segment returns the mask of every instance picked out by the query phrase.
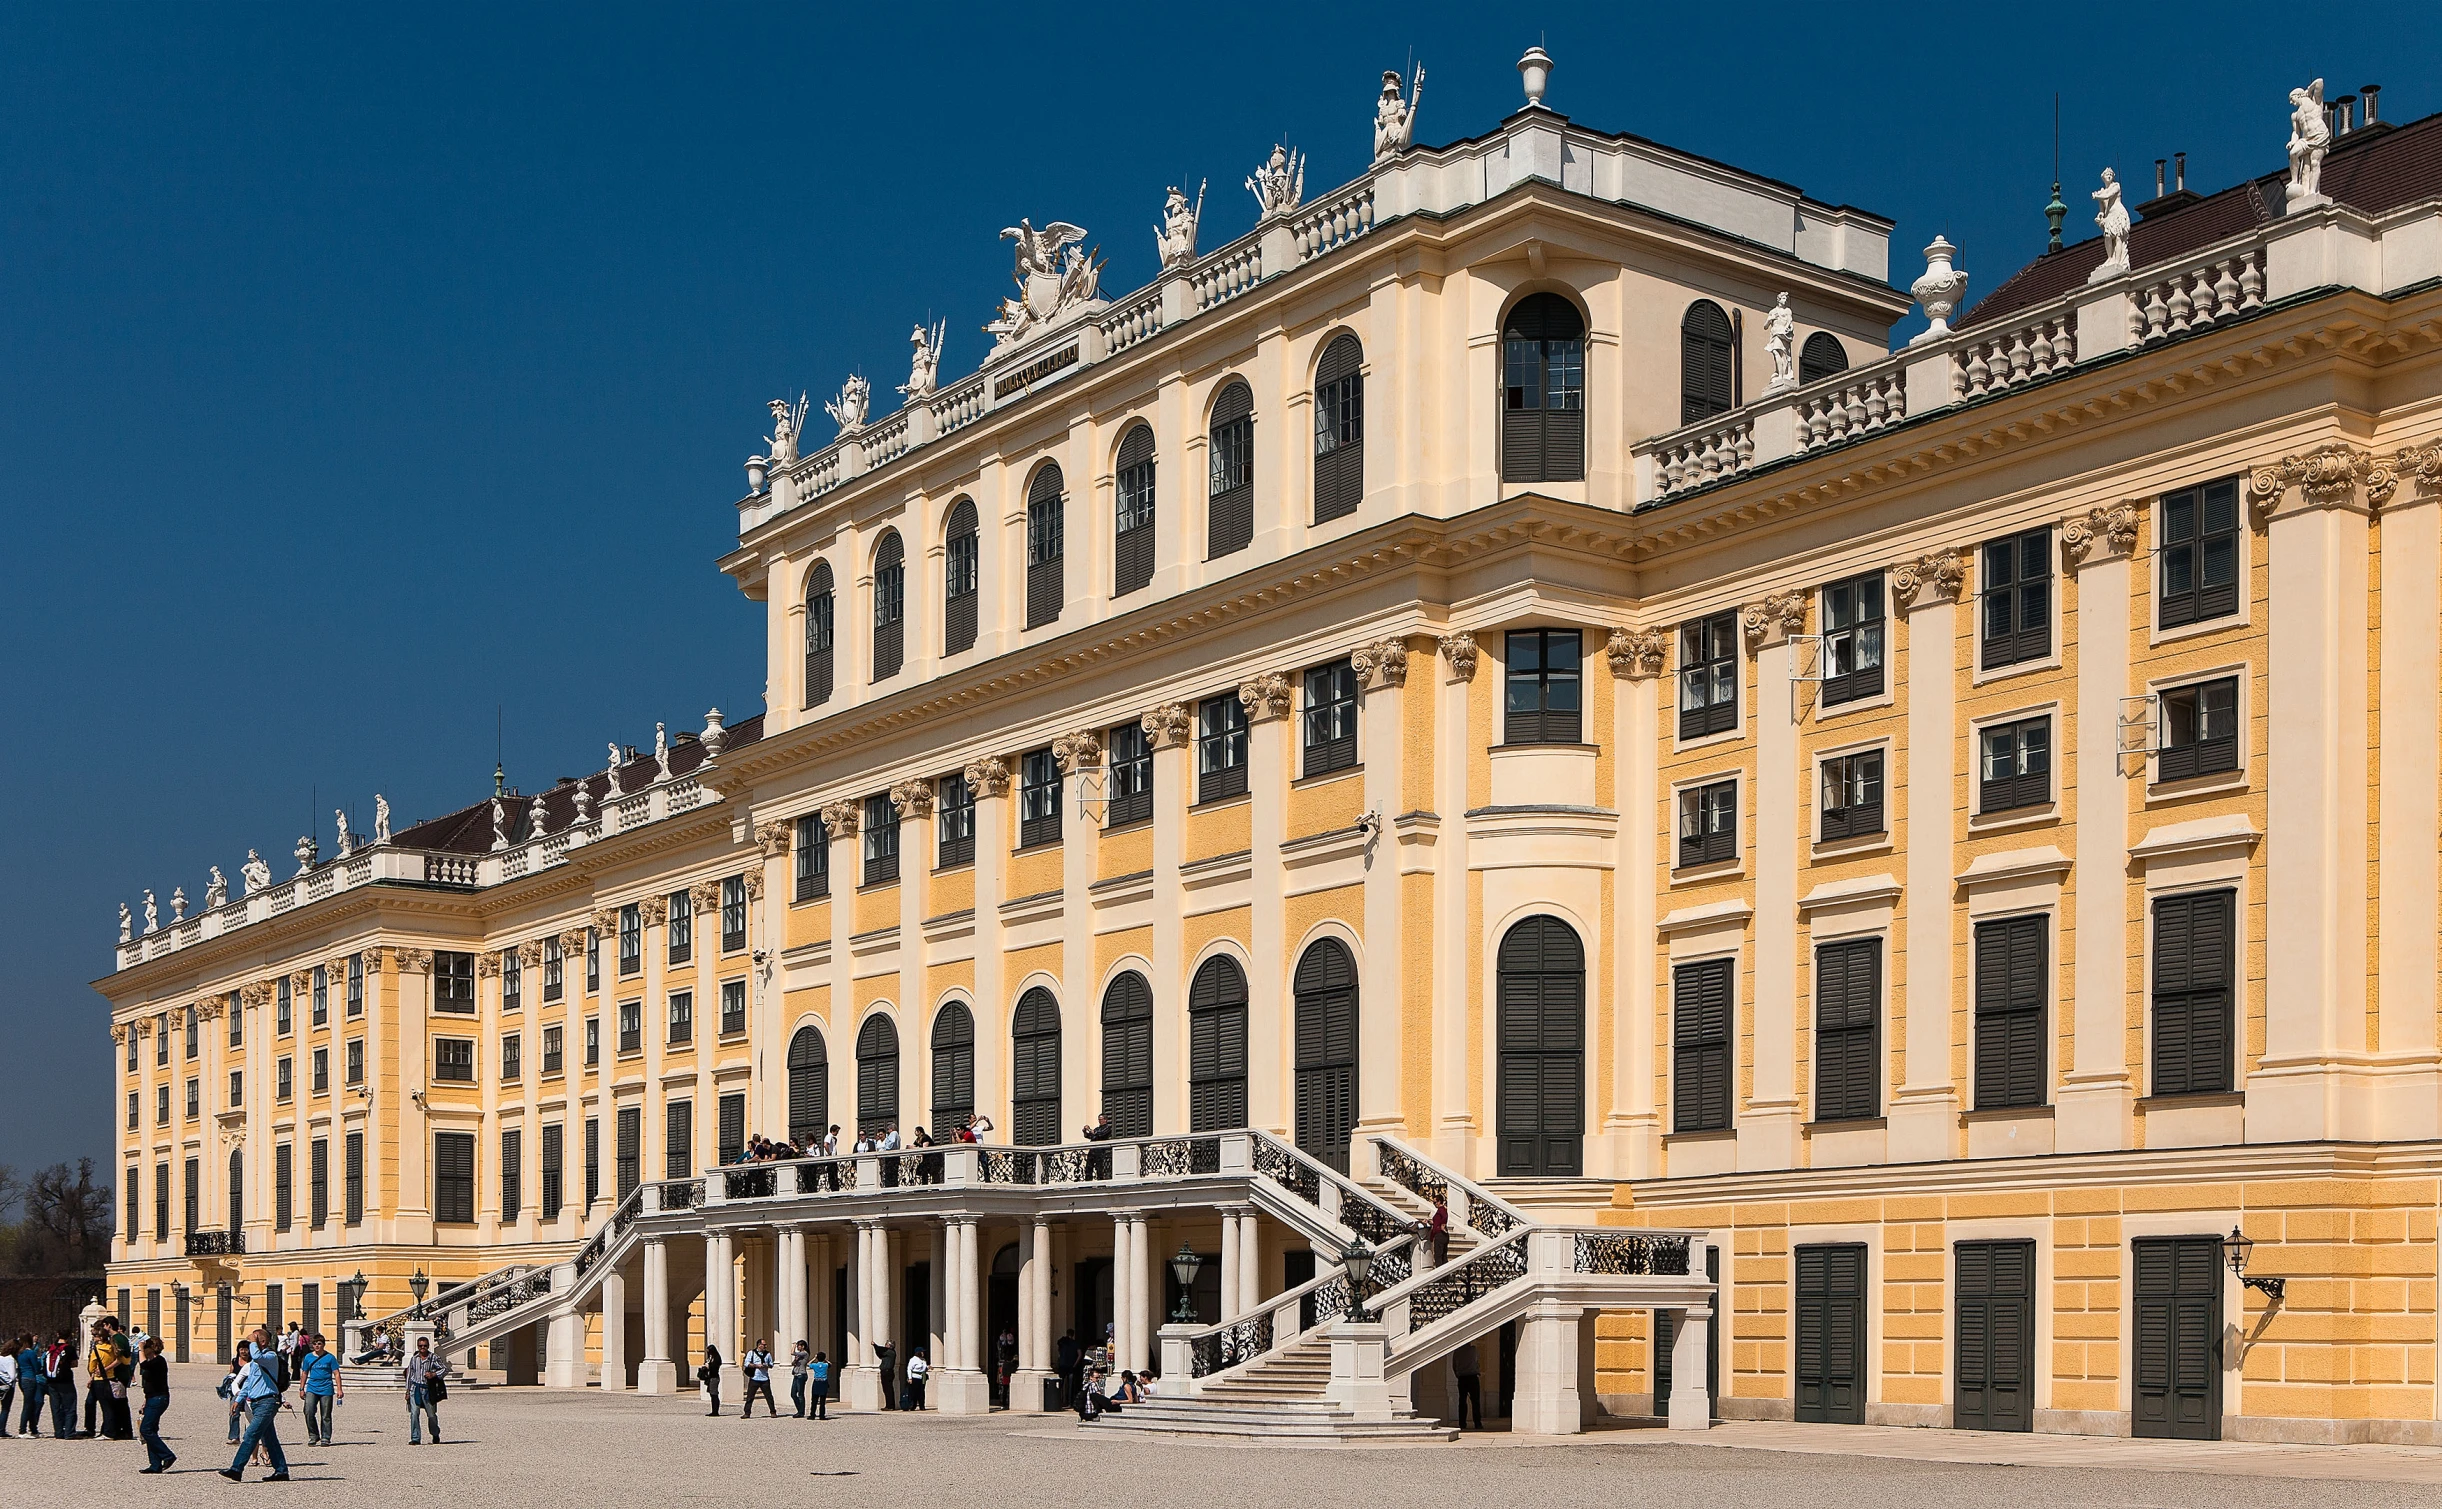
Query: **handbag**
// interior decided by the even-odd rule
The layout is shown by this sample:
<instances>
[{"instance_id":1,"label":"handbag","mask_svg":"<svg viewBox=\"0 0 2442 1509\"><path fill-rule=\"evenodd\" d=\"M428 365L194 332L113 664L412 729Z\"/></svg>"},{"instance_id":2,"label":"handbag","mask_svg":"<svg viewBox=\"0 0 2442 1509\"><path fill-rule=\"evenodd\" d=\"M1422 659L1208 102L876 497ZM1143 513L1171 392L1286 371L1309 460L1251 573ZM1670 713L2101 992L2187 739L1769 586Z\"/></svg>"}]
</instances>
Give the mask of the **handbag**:
<instances>
[{"instance_id":1,"label":"handbag","mask_svg":"<svg viewBox=\"0 0 2442 1509\"><path fill-rule=\"evenodd\" d=\"M436 1404L445 1401L448 1395L447 1386L442 1376L436 1373L428 1377L426 1386L428 1402Z\"/></svg>"}]
</instances>

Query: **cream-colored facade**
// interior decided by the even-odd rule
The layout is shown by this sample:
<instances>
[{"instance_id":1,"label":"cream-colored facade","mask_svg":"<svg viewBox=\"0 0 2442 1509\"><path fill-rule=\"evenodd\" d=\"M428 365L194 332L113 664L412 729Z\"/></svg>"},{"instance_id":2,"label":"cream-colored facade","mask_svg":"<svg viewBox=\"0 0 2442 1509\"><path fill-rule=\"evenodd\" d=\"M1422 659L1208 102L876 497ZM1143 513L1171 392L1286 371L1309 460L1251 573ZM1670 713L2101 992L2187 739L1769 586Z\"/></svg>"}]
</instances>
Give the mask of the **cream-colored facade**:
<instances>
[{"instance_id":1,"label":"cream-colored facade","mask_svg":"<svg viewBox=\"0 0 2442 1509\"><path fill-rule=\"evenodd\" d=\"M667 1388L691 1345L808 1328L868 1350L921 1262L943 1367L983 1377L1007 1307L1024 1371L1045 1371L1051 1330L1110 1318L1122 1356L1155 1360L1160 1253L1182 1242L1225 1268L1217 1320L1265 1315L1336 1256L1318 1234L1242 1191L1019 1209L962 1160L918 1215L903 1188L835 1221L834 1190L688 1184L742 1135L928 1125L971 1104L1009 1137L1068 1143L1106 1109L1125 1138L1267 1133L1356 1181L1332 1210L1465 1188L1462 1251L1498 1248L1507 1221L1685 1231L1719 1266L1712 1360L1687 1337L1706 1297L1580 1299L1584 1343L1544 1328L1567 1284L1476 1335L1541 1413L1655 1407L1656 1314L1675 1316L1680 1413L1698 1371L1722 1414L2313 1439L2442 1440L2442 1052L2436 1048L2442 860L2442 185L2272 215L2156 256L2194 206L2148 214L2132 271L2059 284L1888 355L1887 221L1531 106L1479 139L1412 152L808 457L775 461L722 565L769 619L766 711L583 784L430 823L123 946L109 996L130 1105L120 1164L135 1182L112 1285L302 1313L360 1270L386 1314L419 1268L446 1284L520 1264L558 1272L550 1375ZM638 1184L649 1240L604 1281L577 1252ZM1391 1392L1447 1415L1442 1376L1392 1340ZM1768 313L1787 292L1807 380L1775 387ZM2286 1287L2276 1304L2222 1262L2233 1228ZM2325 181L2411 137L2431 121L2341 141ZM1262 1140L1214 1145L1216 1179L1266 1167ZM473 1138L472 1204L434 1163ZM440 1040L469 1044L471 1079L445 1079Z\"/></svg>"}]
</instances>

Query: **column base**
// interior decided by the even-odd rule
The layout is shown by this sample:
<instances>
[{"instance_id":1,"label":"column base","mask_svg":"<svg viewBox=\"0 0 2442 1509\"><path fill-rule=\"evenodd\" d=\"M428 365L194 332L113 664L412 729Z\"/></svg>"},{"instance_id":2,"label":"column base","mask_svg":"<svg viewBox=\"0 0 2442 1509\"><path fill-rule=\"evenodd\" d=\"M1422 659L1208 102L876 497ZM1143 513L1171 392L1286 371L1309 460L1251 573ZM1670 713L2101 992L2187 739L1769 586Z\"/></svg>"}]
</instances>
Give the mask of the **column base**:
<instances>
[{"instance_id":1,"label":"column base","mask_svg":"<svg viewBox=\"0 0 2442 1509\"><path fill-rule=\"evenodd\" d=\"M2132 1147L2134 1094L2127 1077L2113 1073L2086 1077L2071 1075L2065 1080L2056 1102L2054 1122L2055 1151L2060 1153L2121 1151Z\"/></svg>"},{"instance_id":2,"label":"column base","mask_svg":"<svg viewBox=\"0 0 2442 1509\"><path fill-rule=\"evenodd\" d=\"M639 1395L672 1395L678 1392L678 1374L675 1362L667 1359L646 1359L637 1366L636 1391Z\"/></svg>"},{"instance_id":3,"label":"column base","mask_svg":"<svg viewBox=\"0 0 2442 1509\"><path fill-rule=\"evenodd\" d=\"M579 1312L552 1316L547 1323L548 1356L544 1372L543 1387L556 1389L577 1389L585 1386L585 1316Z\"/></svg>"},{"instance_id":4,"label":"column base","mask_svg":"<svg viewBox=\"0 0 2442 1509\"><path fill-rule=\"evenodd\" d=\"M1801 1135L1801 1115L1796 1102L1754 1103L1737 1118L1737 1167L1739 1172L1777 1172L1796 1168Z\"/></svg>"},{"instance_id":5,"label":"column base","mask_svg":"<svg viewBox=\"0 0 2442 1509\"><path fill-rule=\"evenodd\" d=\"M1388 1332L1384 1323L1340 1321L1329 1329L1330 1368L1329 1397L1334 1404L1361 1420L1389 1420L1394 1405L1385 1372Z\"/></svg>"},{"instance_id":6,"label":"column base","mask_svg":"<svg viewBox=\"0 0 2442 1509\"><path fill-rule=\"evenodd\" d=\"M881 1410L884 1406L883 1390L885 1385L881 1369L872 1365L852 1365L844 1371L841 1390L841 1403L844 1408L868 1411Z\"/></svg>"},{"instance_id":7,"label":"column base","mask_svg":"<svg viewBox=\"0 0 2442 1509\"><path fill-rule=\"evenodd\" d=\"M1612 1166L1609 1172L1612 1178L1629 1180L1660 1177L1663 1167L1663 1129L1658 1117L1640 1116L1625 1119L1606 1128L1605 1139L1609 1147Z\"/></svg>"},{"instance_id":8,"label":"column base","mask_svg":"<svg viewBox=\"0 0 2442 1509\"><path fill-rule=\"evenodd\" d=\"M990 1386L988 1378L979 1370L960 1370L938 1369L932 1372L928 1380L928 1404L933 1410L950 1415L984 1415L990 1412Z\"/></svg>"},{"instance_id":9,"label":"column base","mask_svg":"<svg viewBox=\"0 0 2442 1509\"><path fill-rule=\"evenodd\" d=\"M1515 1358L1516 1372L1511 1410L1512 1432L1542 1435L1571 1435L1583 1432L1584 1424L1579 1389L1578 1348L1586 1343L1580 1334L1581 1312L1548 1302L1538 1302L1524 1315Z\"/></svg>"},{"instance_id":10,"label":"column base","mask_svg":"<svg viewBox=\"0 0 2442 1509\"><path fill-rule=\"evenodd\" d=\"M1016 1369L1011 1374L1009 1412L1013 1414L1037 1414L1043 1412L1044 1384L1057 1375L1047 1369Z\"/></svg>"},{"instance_id":11,"label":"column base","mask_svg":"<svg viewBox=\"0 0 2442 1509\"><path fill-rule=\"evenodd\" d=\"M1928 1090L1901 1090L1895 1096L1887 1118L1887 1160L1892 1163L1936 1162L1951 1159L1956 1148L1959 1106L1954 1094L1947 1086Z\"/></svg>"}]
</instances>

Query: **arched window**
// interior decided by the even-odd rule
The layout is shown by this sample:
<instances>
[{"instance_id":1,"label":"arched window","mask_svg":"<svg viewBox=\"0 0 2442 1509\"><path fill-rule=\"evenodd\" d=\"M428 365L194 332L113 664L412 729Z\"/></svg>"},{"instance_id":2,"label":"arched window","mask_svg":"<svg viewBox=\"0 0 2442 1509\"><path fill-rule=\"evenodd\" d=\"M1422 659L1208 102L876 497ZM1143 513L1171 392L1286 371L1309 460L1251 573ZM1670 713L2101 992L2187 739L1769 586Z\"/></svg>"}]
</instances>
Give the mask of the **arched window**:
<instances>
[{"instance_id":1,"label":"arched window","mask_svg":"<svg viewBox=\"0 0 2442 1509\"><path fill-rule=\"evenodd\" d=\"M1026 627L1030 629L1057 621L1064 603L1064 479L1058 464L1048 463L1038 471L1030 487L1027 508L1027 544L1028 554Z\"/></svg>"},{"instance_id":2,"label":"arched window","mask_svg":"<svg viewBox=\"0 0 2442 1509\"><path fill-rule=\"evenodd\" d=\"M818 561L807 577L805 637L805 707L813 707L828 701L833 687L834 606L832 571L827 561Z\"/></svg>"},{"instance_id":3,"label":"arched window","mask_svg":"<svg viewBox=\"0 0 2442 1509\"><path fill-rule=\"evenodd\" d=\"M880 682L901 670L904 656L905 572L903 543L897 530L886 532L875 552L873 578L873 679Z\"/></svg>"},{"instance_id":4,"label":"arched window","mask_svg":"<svg viewBox=\"0 0 2442 1509\"><path fill-rule=\"evenodd\" d=\"M1058 1005L1049 991L1037 986L1023 993L1017 1005L1012 1026L1012 1085L1013 1091L1012 1142L1023 1147L1059 1143L1061 1030Z\"/></svg>"},{"instance_id":5,"label":"arched window","mask_svg":"<svg viewBox=\"0 0 2442 1509\"><path fill-rule=\"evenodd\" d=\"M944 597L944 654L957 654L972 647L977 639L980 572L980 540L976 508L970 499L962 497L951 507L946 526Z\"/></svg>"},{"instance_id":6,"label":"arched window","mask_svg":"<svg viewBox=\"0 0 2442 1509\"><path fill-rule=\"evenodd\" d=\"M1148 585L1155 567L1156 481L1155 436L1150 426L1141 423L1132 428L1120 443L1116 465L1116 505L1113 596L1125 595Z\"/></svg>"},{"instance_id":7,"label":"arched window","mask_svg":"<svg viewBox=\"0 0 2442 1509\"><path fill-rule=\"evenodd\" d=\"M1799 365L1800 384L1807 384L1847 370L1849 366L1849 358L1842 343L1830 333L1819 331L1808 336L1802 347Z\"/></svg>"},{"instance_id":8,"label":"arched window","mask_svg":"<svg viewBox=\"0 0 2442 1509\"><path fill-rule=\"evenodd\" d=\"M1253 426L1251 389L1244 381L1232 379L1222 387L1212 406L1208 435L1208 558L1216 558L1244 548L1251 543L1253 528Z\"/></svg>"},{"instance_id":9,"label":"arched window","mask_svg":"<svg viewBox=\"0 0 2442 1509\"><path fill-rule=\"evenodd\" d=\"M1354 962L1346 946L1329 937L1312 943L1301 958L1294 975L1295 1141L1303 1151L1341 1173L1348 1173L1351 1136L1356 1117L1357 1033L1357 992Z\"/></svg>"},{"instance_id":10,"label":"arched window","mask_svg":"<svg viewBox=\"0 0 2442 1509\"><path fill-rule=\"evenodd\" d=\"M1107 988L1102 1005L1103 1054L1102 1108L1116 1137L1139 1137L1153 1135L1153 1003L1151 990L1143 975L1130 970L1115 977Z\"/></svg>"},{"instance_id":11,"label":"arched window","mask_svg":"<svg viewBox=\"0 0 2442 1509\"><path fill-rule=\"evenodd\" d=\"M1505 1177L1577 1177L1582 1171L1585 976L1583 946L1575 930L1559 919L1544 914L1519 921L1504 937L1497 956L1497 1092L1496 1131L1499 1173Z\"/></svg>"},{"instance_id":12,"label":"arched window","mask_svg":"<svg viewBox=\"0 0 2442 1509\"><path fill-rule=\"evenodd\" d=\"M1193 978L1188 1005L1189 1066L1191 1130L1199 1132L1247 1127L1247 982L1237 961L1223 954L1206 961Z\"/></svg>"},{"instance_id":13,"label":"arched window","mask_svg":"<svg viewBox=\"0 0 2442 1509\"><path fill-rule=\"evenodd\" d=\"M855 1113L859 1135L878 1134L882 1129L896 1123L899 1112L899 1048L896 1027L887 1016L876 1015L869 1018L859 1033L857 1044L857 1097Z\"/></svg>"},{"instance_id":14,"label":"arched window","mask_svg":"<svg viewBox=\"0 0 2442 1509\"><path fill-rule=\"evenodd\" d=\"M244 1195L243 1148L232 1150L229 1159L228 1187L229 1195L228 1229L233 1239L242 1232L244 1224Z\"/></svg>"},{"instance_id":15,"label":"arched window","mask_svg":"<svg viewBox=\"0 0 2442 1509\"><path fill-rule=\"evenodd\" d=\"M936 1140L943 1140L974 1111L974 1024L967 1006L953 1001L941 1007L932 1027L932 1132Z\"/></svg>"},{"instance_id":16,"label":"arched window","mask_svg":"<svg viewBox=\"0 0 2442 1509\"><path fill-rule=\"evenodd\" d=\"M1353 334L1343 333L1330 342L1316 368L1314 400L1315 420L1314 521L1317 525L1356 512L1364 492L1364 410L1361 342Z\"/></svg>"},{"instance_id":17,"label":"arched window","mask_svg":"<svg viewBox=\"0 0 2442 1509\"><path fill-rule=\"evenodd\" d=\"M1730 319L1716 303L1700 299L1688 307L1682 322L1682 424L1694 423L1727 411L1734 406L1733 381L1733 335Z\"/></svg>"},{"instance_id":18,"label":"arched window","mask_svg":"<svg viewBox=\"0 0 2442 1509\"><path fill-rule=\"evenodd\" d=\"M827 1052L822 1032L810 1023L794 1033L787 1053L789 1140L802 1146L824 1134L829 1124Z\"/></svg>"},{"instance_id":19,"label":"arched window","mask_svg":"<svg viewBox=\"0 0 2442 1509\"><path fill-rule=\"evenodd\" d=\"M1513 482L1579 481L1584 478L1584 320L1577 307L1555 293L1538 293L1521 300L1510 312L1503 329L1504 386L1501 467L1502 479Z\"/></svg>"}]
</instances>

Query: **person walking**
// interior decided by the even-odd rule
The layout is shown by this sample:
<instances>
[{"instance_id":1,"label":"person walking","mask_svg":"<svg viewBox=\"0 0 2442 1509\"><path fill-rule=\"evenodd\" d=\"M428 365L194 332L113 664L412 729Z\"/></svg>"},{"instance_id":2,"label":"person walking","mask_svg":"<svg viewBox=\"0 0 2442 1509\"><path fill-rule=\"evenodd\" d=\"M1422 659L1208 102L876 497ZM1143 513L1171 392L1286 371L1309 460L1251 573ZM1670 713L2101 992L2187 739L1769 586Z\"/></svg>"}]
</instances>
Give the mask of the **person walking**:
<instances>
[{"instance_id":1,"label":"person walking","mask_svg":"<svg viewBox=\"0 0 2442 1509\"><path fill-rule=\"evenodd\" d=\"M298 1373L302 1382L308 1445L331 1447L336 1402L344 1393L339 1357L328 1350L324 1337L317 1334L310 1337L309 1350L304 1354Z\"/></svg>"},{"instance_id":2,"label":"person walking","mask_svg":"<svg viewBox=\"0 0 2442 1509\"><path fill-rule=\"evenodd\" d=\"M166 1445L159 1433L159 1426L170 1401L167 1364L159 1339L149 1337L142 1343L138 1369L142 1398L140 1437L146 1447L150 1465L139 1471L146 1474L162 1474L175 1464L177 1457Z\"/></svg>"},{"instance_id":3,"label":"person walking","mask_svg":"<svg viewBox=\"0 0 2442 1509\"><path fill-rule=\"evenodd\" d=\"M402 1368L410 1419L410 1445L421 1445L425 1423L429 1422L433 1445L442 1443L437 1407L447 1396L446 1379L449 1369L446 1357L433 1355L429 1337L417 1337L414 1352Z\"/></svg>"},{"instance_id":4,"label":"person walking","mask_svg":"<svg viewBox=\"0 0 2442 1509\"><path fill-rule=\"evenodd\" d=\"M905 1382L902 1399L902 1409L920 1412L926 1408L925 1394L930 1365L924 1349L918 1348L909 1356L905 1368Z\"/></svg>"},{"instance_id":5,"label":"person walking","mask_svg":"<svg viewBox=\"0 0 2442 1509\"><path fill-rule=\"evenodd\" d=\"M1447 1264L1450 1238L1449 1228L1450 1216L1445 1193L1437 1188L1432 1197L1433 1211L1427 1226L1427 1231L1433 1264L1436 1268Z\"/></svg>"},{"instance_id":6,"label":"person walking","mask_svg":"<svg viewBox=\"0 0 2442 1509\"><path fill-rule=\"evenodd\" d=\"M237 1344L227 1372L216 1388L217 1395L228 1402L228 1425L227 1442L234 1447L240 1438L243 1407L238 1389L241 1378L251 1363L251 1346L241 1339Z\"/></svg>"},{"instance_id":7,"label":"person walking","mask_svg":"<svg viewBox=\"0 0 2442 1509\"><path fill-rule=\"evenodd\" d=\"M793 1347L790 1363L793 1409L793 1417L803 1419L806 1414L806 1395L812 1355L808 1343L801 1338Z\"/></svg>"},{"instance_id":8,"label":"person walking","mask_svg":"<svg viewBox=\"0 0 2442 1509\"><path fill-rule=\"evenodd\" d=\"M827 1407L832 1367L826 1353L818 1351L814 1355L808 1371L812 1395L812 1410L810 1418L828 1420Z\"/></svg>"},{"instance_id":9,"label":"person walking","mask_svg":"<svg viewBox=\"0 0 2442 1509\"><path fill-rule=\"evenodd\" d=\"M753 1402L760 1395L767 1407L767 1418L776 1417L777 1413L769 1376L775 1361L765 1341L758 1338L741 1357L740 1365L744 1378L744 1393L740 1419L750 1419Z\"/></svg>"},{"instance_id":10,"label":"person walking","mask_svg":"<svg viewBox=\"0 0 2442 1509\"><path fill-rule=\"evenodd\" d=\"M1479 1366L1474 1344L1466 1343L1458 1347L1452 1355L1452 1371L1456 1385L1458 1428L1464 1432L1469 1407L1472 1403L1476 1429L1484 1429Z\"/></svg>"},{"instance_id":11,"label":"person walking","mask_svg":"<svg viewBox=\"0 0 2442 1509\"><path fill-rule=\"evenodd\" d=\"M237 1396L249 1419L230 1467L221 1470L220 1475L234 1482L244 1481L243 1466L258 1447L267 1452L273 1471L262 1480L268 1482L288 1481L289 1477L284 1451L276 1433L276 1419L281 1404L277 1362L271 1336L267 1329L257 1328L253 1334L253 1356L237 1387Z\"/></svg>"},{"instance_id":12,"label":"person walking","mask_svg":"<svg viewBox=\"0 0 2442 1509\"><path fill-rule=\"evenodd\" d=\"M14 1343L18 1389L22 1396L20 1433L30 1438L39 1438L47 1380L44 1374L44 1352L34 1335L23 1332Z\"/></svg>"},{"instance_id":13,"label":"person walking","mask_svg":"<svg viewBox=\"0 0 2442 1509\"><path fill-rule=\"evenodd\" d=\"M9 1438L8 1419L15 1400L18 1377L18 1338L0 1339L0 1439Z\"/></svg>"}]
</instances>

